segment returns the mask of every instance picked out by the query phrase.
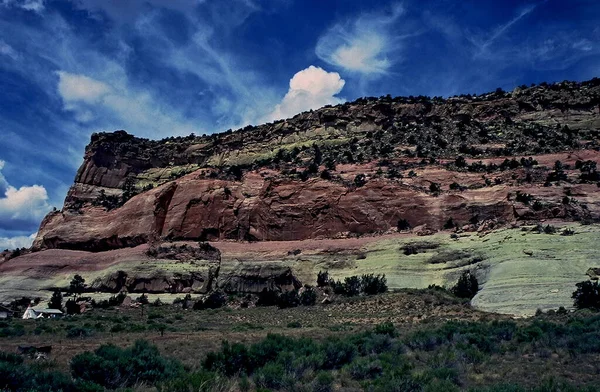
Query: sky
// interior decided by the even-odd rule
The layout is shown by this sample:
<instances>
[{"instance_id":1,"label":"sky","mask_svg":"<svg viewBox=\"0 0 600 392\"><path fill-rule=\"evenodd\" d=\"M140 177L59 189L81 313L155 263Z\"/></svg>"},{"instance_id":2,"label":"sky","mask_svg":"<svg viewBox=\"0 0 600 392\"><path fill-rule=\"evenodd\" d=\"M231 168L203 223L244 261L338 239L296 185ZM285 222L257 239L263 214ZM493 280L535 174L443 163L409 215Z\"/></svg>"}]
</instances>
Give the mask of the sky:
<instances>
[{"instance_id":1,"label":"sky","mask_svg":"<svg viewBox=\"0 0 600 392\"><path fill-rule=\"evenodd\" d=\"M569 80L583 81L600 75L600 3L596 0L408 0L404 1L314 0L0 0L0 249L29 246L43 217L54 207L61 208L92 133L124 129L137 136L159 139L169 136L211 133L268 122L329 104L338 104L364 96L401 95L451 96L455 94L488 92L500 87L508 91L523 84Z\"/></svg>"}]
</instances>

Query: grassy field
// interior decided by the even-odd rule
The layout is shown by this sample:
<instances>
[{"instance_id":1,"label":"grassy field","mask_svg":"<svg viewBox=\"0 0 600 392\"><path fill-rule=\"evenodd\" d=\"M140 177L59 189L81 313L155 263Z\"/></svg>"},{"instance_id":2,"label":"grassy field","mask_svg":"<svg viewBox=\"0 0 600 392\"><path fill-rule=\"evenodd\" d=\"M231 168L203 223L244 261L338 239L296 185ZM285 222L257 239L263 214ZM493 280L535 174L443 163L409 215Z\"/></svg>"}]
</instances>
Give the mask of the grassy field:
<instances>
[{"instance_id":1,"label":"grassy field","mask_svg":"<svg viewBox=\"0 0 600 392\"><path fill-rule=\"evenodd\" d=\"M126 348L141 338L156 346L162 355L180 362L188 374L205 371L203 363L208 353L220 351L224 340L249 347L275 334L295 339L306 338L318 345L334 342L348 348L346 342L357 347L353 359L326 369L327 377L317 368L293 377L285 370L277 377L287 380L288 384L272 387L264 378L263 370L248 370L248 381L243 374L220 376L218 387L175 389L166 388L161 390L235 391L248 390L316 391L318 378L327 379L331 391L390 390L407 390L392 388L390 382L410 382L420 386L415 391L449 391L474 389L487 392L489 386L507 383L530 387L564 380L574 387L595 387L600 380L599 315L590 312L550 313L530 319L513 320L507 316L476 311L463 301L441 290L403 290L374 296L345 299L333 304L283 309L272 307L240 308L194 311L171 305L98 309L60 320L13 320L0 322L0 351L16 353L18 345L53 346L52 356L44 362L27 361L37 368L68 373L71 359L82 352L96 350L100 345L109 343ZM132 389L138 391L153 390L147 385L138 384ZM576 391L575 389L547 388L538 391ZM382 337L371 332L375 328L390 337ZM494 391L521 391L517 389L494 389ZM249 389L241 388L246 381Z\"/></svg>"}]
</instances>

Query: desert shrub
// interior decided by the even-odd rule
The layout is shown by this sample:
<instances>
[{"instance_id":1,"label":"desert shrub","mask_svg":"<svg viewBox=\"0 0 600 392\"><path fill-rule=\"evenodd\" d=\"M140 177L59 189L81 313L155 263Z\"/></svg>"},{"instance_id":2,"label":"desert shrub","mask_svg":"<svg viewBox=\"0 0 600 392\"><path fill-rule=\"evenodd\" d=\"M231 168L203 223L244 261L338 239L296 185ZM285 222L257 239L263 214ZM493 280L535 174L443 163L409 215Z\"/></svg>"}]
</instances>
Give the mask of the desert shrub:
<instances>
[{"instance_id":1,"label":"desert shrub","mask_svg":"<svg viewBox=\"0 0 600 392\"><path fill-rule=\"evenodd\" d=\"M66 313L70 315L76 314L80 314L81 312L81 308L79 304L73 299L70 299L66 301L65 306Z\"/></svg>"},{"instance_id":2,"label":"desert shrub","mask_svg":"<svg viewBox=\"0 0 600 392\"><path fill-rule=\"evenodd\" d=\"M367 181L366 178L367 177L363 174L358 174L354 179L354 185L357 187L361 187L365 185Z\"/></svg>"},{"instance_id":3,"label":"desert shrub","mask_svg":"<svg viewBox=\"0 0 600 392\"><path fill-rule=\"evenodd\" d=\"M469 271L471 270L467 270L462 273L456 285L451 290L453 294L460 298L467 298L471 299L476 295L479 289L479 285L476 276Z\"/></svg>"},{"instance_id":4,"label":"desert shrub","mask_svg":"<svg viewBox=\"0 0 600 392\"><path fill-rule=\"evenodd\" d=\"M373 295L386 292L387 290L387 281L385 275L379 275L367 274L361 276L361 291L368 295Z\"/></svg>"},{"instance_id":5,"label":"desert shrub","mask_svg":"<svg viewBox=\"0 0 600 392\"><path fill-rule=\"evenodd\" d=\"M261 388L278 389L282 388L284 386L285 374L285 370L281 364L275 363L268 363L263 367L257 370L254 376L254 380L257 386Z\"/></svg>"},{"instance_id":6,"label":"desert shrub","mask_svg":"<svg viewBox=\"0 0 600 392\"><path fill-rule=\"evenodd\" d=\"M334 379L332 375L329 372L321 371L316 376L312 384L312 392L330 392L333 390L332 386Z\"/></svg>"},{"instance_id":7,"label":"desert shrub","mask_svg":"<svg viewBox=\"0 0 600 392\"><path fill-rule=\"evenodd\" d=\"M530 204L533 200L534 199L533 196L527 193L524 193L520 191L517 191L516 194L515 200L524 204Z\"/></svg>"},{"instance_id":8,"label":"desert shrub","mask_svg":"<svg viewBox=\"0 0 600 392\"><path fill-rule=\"evenodd\" d=\"M84 338L93 336L95 333L95 331L89 328L81 327L72 327L74 328L69 328L66 335L67 338Z\"/></svg>"},{"instance_id":9,"label":"desert shrub","mask_svg":"<svg viewBox=\"0 0 600 392\"><path fill-rule=\"evenodd\" d=\"M151 384L174 378L182 373L182 366L176 361L162 357L156 347L143 340L137 340L132 347L122 349L113 345L103 345L93 352L85 352L72 358L70 366L72 375L76 380L92 382L107 388L113 389L133 386L143 382Z\"/></svg>"},{"instance_id":10,"label":"desert shrub","mask_svg":"<svg viewBox=\"0 0 600 392\"><path fill-rule=\"evenodd\" d=\"M195 303L193 308L196 310L209 309L217 309L222 307L227 304L228 299L225 293L221 291L214 291L206 297L203 301L199 301Z\"/></svg>"},{"instance_id":11,"label":"desert shrub","mask_svg":"<svg viewBox=\"0 0 600 392\"><path fill-rule=\"evenodd\" d=\"M598 281L584 281L576 284L577 289L573 292L572 297L574 300L574 306L578 309L588 308L593 309L600 310L600 286Z\"/></svg>"},{"instance_id":12,"label":"desert shrub","mask_svg":"<svg viewBox=\"0 0 600 392\"><path fill-rule=\"evenodd\" d=\"M354 361L349 365L347 367L348 372L352 377L353 379L360 380L371 379L375 378L379 376L383 373L383 368L380 360L367 357L363 357Z\"/></svg>"},{"instance_id":13,"label":"desert shrub","mask_svg":"<svg viewBox=\"0 0 600 392\"><path fill-rule=\"evenodd\" d=\"M379 324L375 326L374 333L377 334L389 335L391 337L395 337L398 333L393 323L391 322L385 322Z\"/></svg>"},{"instance_id":14,"label":"desert shrub","mask_svg":"<svg viewBox=\"0 0 600 392\"><path fill-rule=\"evenodd\" d=\"M92 300L92 307L105 309L110 307L117 306L121 305L127 296L127 294L123 292L121 292L115 296L111 296L108 300L102 300L97 302L94 300Z\"/></svg>"},{"instance_id":15,"label":"desert shrub","mask_svg":"<svg viewBox=\"0 0 600 392\"><path fill-rule=\"evenodd\" d=\"M328 271L319 271L317 275L317 287L324 287L330 284L330 277L328 273Z\"/></svg>"},{"instance_id":16,"label":"desert shrub","mask_svg":"<svg viewBox=\"0 0 600 392\"><path fill-rule=\"evenodd\" d=\"M441 192L441 185L438 183L432 182L429 187L429 190L432 194L437 195Z\"/></svg>"},{"instance_id":17,"label":"desert shrub","mask_svg":"<svg viewBox=\"0 0 600 392\"><path fill-rule=\"evenodd\" d=\"M258 296L258 299L256 303L256 306L273 306L277 305L278 301L278 295L275 291L264 288Z\"/></svg>"},{"instance_id":18,"label":"desert shrub","mask_svg":"<svg viewBox=\"0 0 600 392\"><path fill-rule=\"evenodd\" d=\"M315 305L317 297L317 295L316 291L313 287L307 286L305 286L305 287L301 294L300 295L300 303L305 306L310 306Z\"/></svg>"},{"instance_id":19,"label":"desert shrub","mask_svg":"<svg viewBox=\"0 0 600 392\"><path fill-rule=\"evenodd\" d=\"M302 328L302 324L298 321L294 321L287 324L287 328Z\"/></svg>"},{"instance_id":20,"label":"desert shrub","mask_svg":"<svg viewBox=\"0 0 600 392\"><path fill-rule=\"evenodd\" d=\"M279 295L277 302L277 306L281 309L287 308L296 307L300 305L300 297L298 294L298 290L289 290L291 291L284 292Z\"/></svg>"},{"instance_id":21,"label":"desert shrub","mask_svg":"<svg viewBox=\"0 0 600 392\"><path fill-rule=\"evenodd\" d=\"M436 264L467 259L471 258L473 255L467 251L461 250L445 250L436 254L429 258L428 262L432 264Z\"/></svg>"},{"instance_id":22,"label":"desert shrub","mask_svg":"<svg viewBox=\"0 0 600 392\"><path fill-rule=\"evenodd\" d=\"M229 384L223 377L216 373L202 370L197 372L184 374L174 379L165 381L158 384L157 388L159 392L187 392L191 391L202 392L209 392L227 390L221 386Z\"/></svg>"},{"instance_id":23,"label":"desert shrub","mask_svg":"<svg viewBox=\"0 0 600 392\"><path fill-rule=\"evenodd\" d=\"M145 305L149 304L149 300L147 295L144 292L141 296L136 298L136 302L137 302L140 304Z\"/></svg>"},{"instance_id":24,"label":"desert shrub","mask_svg":"<svg viewBox=\"0 0 600 392\"><path fill-rule=\"evenodd\" d=\"M439 248L441 244L434 242L421 241L417 242L412 242L406 244L400 248L405 255L411 255L420 253Z\"/></svg>"},{"instance_id":25,"label":"desert shrub","mask_svg":"<svg viewBox=\"0 0 600 392\"><path fill-rule=\"evenodd\" d=\"M574 230L573 230L569 228L565 228L561 233L562 236L570 236L575 234Z\"/></svg>"},{"instance_id":26,"label":"desert shrub","mask_svg":"<svg viewBox=\"0 0 600 392\"><path fill-rule=\"evenodd\" d=\"M26 334L26 332L23 325L19 324L14 324L16 325L8 326L8 325L4 327L0 328L0 337L15 337L22 336Z\"/></svg>"}]
</instances>

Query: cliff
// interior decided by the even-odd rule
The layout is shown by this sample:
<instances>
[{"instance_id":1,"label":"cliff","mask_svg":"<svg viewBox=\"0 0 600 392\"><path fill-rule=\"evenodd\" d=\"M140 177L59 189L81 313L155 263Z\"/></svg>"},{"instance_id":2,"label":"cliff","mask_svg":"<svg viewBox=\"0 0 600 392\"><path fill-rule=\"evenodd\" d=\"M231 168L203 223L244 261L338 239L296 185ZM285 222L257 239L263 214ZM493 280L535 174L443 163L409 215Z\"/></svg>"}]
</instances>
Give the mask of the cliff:
<instances>
[{"instance_id":1,"label":"cliff","mask_svg":"<svg viewBox=\"0 0 600 392\"><path fill-rule=\"evenodd\" d=\"M491 220L500 224L522 219L594 220L598 218L597 173L592 164L598 160L600 121L600 79L579 83L570 82L519 88L509 93L499 91L479 96L462 96L445 99L421 97L395 98L363 98L353 102L303 113L291 119L220 134L171 138L158 141L137 138L122 131L93 135L63 209L49 214L43 221L33 246L34 250L54 248L95 251L123 248L160 240L202 240L272 241L346 237L380 233L425 225L433 231L453 225L472 225ZM576 195L577 203L563 202L568 194Z\"/></svg>"}]
</instances>

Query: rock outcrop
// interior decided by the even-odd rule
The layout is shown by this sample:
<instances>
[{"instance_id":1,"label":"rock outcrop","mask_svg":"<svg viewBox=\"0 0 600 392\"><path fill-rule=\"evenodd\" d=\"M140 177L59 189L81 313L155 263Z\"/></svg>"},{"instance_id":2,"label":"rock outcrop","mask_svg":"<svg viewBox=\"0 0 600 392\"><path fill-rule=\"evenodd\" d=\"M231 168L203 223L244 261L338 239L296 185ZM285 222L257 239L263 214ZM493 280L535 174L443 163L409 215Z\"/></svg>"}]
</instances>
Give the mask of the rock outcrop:
<instances>
[{"instance_id":1,"label":"rock outcrop","mask_svg":"<svg viewBox=\"0 0 600 392\"><path fill-rule=\"evenodd\" d=\"M274 241L355 236L393 231L402 220L413 227L424 225L435 231L453 224L465 225L493 219L501 224L521 219L597 220L598 202L594 196L600 179L595 167L600 147L600 79L582 83L564 83L517 89L510 94L500 91L480 96L463 96L446 99L412 98L367 98L298 115L292 119L221 134L173 138L157 141L136 138L123 131L93 135L63 209L49 214L43 221L32 248L36 250L58 248L99 252L164 240L199 240ZM575 190L582 196L573 203L562 201ZM553 166L556 160L562 161L559 170ZM529 199L519 199L518 195L528 194ZM584 171L580 162L590 162Z\"/></svg>"}]
</instances>

